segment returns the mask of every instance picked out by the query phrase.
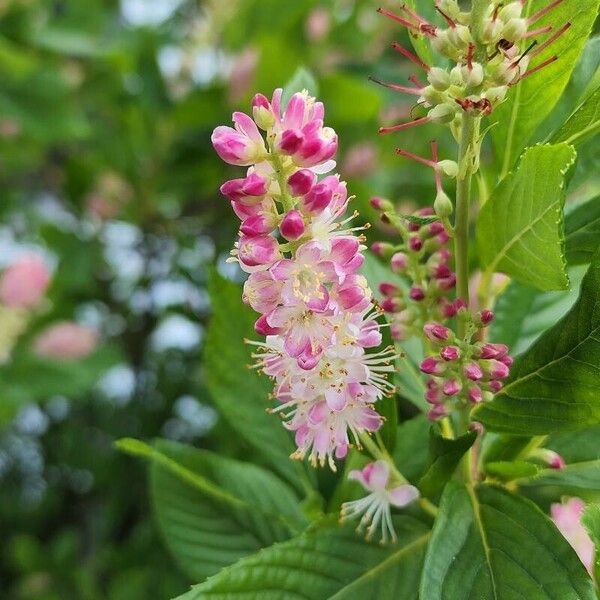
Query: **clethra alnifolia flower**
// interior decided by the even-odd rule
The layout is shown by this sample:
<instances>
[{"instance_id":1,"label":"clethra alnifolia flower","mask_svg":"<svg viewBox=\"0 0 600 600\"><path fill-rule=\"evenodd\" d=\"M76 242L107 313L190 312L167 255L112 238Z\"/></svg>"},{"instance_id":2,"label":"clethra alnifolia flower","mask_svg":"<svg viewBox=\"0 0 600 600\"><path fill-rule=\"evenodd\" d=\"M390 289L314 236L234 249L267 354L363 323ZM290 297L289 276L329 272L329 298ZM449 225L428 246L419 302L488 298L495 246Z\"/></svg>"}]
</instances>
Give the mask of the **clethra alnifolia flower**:
<instances>
[{"instance_id":1,"label":"clethra alnifolia flower","mask_svg":"<svg viewBox=\"0 0 600 600\"><path fill-rule=\"evenodd\" d=\"M334 131L324 125L324 106L304 92L294 94L284 108L281 103L282 89L277 89L270 100L259 94L253 100L253 119L242 113L233 113L235 128L217 127L212 139L218 153L227 163L249 167L246 177L229 181L221 185L221 192L231 201L233 210L240 219L240 237L231 256L249 276L244 286L243 300L261 314L254 325L258 334L266 337L265 342L249 342L255 345L256 368L272 378L274 386L273 398L280 404L269 411L281 414L286 428L294 432L297 449L292 456L300 459L308 456L312 464L327 464L335 470L334 458L343 458L352 444L359 444L360 434L378 431L384 420L375 410L376 403L395 391L386 378L394 371L395 350L391 347L376 351L382 340L378 318L381 310L375 308L367 280L357 272L364 262L361 228L347 226L357 213L344 217L349 201L346 185L337 175L326 175L335 165L331 159L337 150L337 137Z\"/></svg>"},{"instance_id":2,"label":"clethra alnifolia flower","mask_svg":"<svg viewBox=\"0 0 600 600\"><path fill-rule=\"evenodd\" d=\"M349 520L361 517L357 530L362 533L366 528L366 537L369 541L379 527L381 533L380 543L395 542L396 538L391 516L391 507L401 508L406 506L418 499L420 495L417 488L403 481L394 481L389 464L386 460L379 460L366 465L363 469L350 471L348 478L360 483L369 494L361 499L344 503L341 508L341 521Z\"/></svg>"}]
</instances>

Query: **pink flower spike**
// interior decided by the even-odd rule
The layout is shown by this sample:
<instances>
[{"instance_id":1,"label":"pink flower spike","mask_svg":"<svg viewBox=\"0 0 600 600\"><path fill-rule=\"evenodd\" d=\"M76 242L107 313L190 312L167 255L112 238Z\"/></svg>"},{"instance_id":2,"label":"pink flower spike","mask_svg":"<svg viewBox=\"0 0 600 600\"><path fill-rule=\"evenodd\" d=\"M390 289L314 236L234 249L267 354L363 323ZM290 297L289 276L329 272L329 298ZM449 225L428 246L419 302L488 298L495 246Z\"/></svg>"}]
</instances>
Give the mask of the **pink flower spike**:
<instances>
[{"instance_id":1,"label":"pink flower spike","mask_svg":"<svg viewBox=\"0 0 600 600\"><path fill-rule=\"evenodd\" d=\"M50 271L42 259L35 255L28 255L16 261L5 270L0 279L0 301L9 307L25 309L31 309L41 300L50 282Z\"/></svg>"},{"instance_id":2,"label":"pink flower spike","mask_svg":"<svg viewBox=\"0 0 600 600\"><path fill-rule=\"evenodd\" d=\"M530 17L528 17L527 22L529 26L536 22L546 14L557 6L563 2L563 0L555 0L549 4Z\"/></svg>"},{"instance_id":3,"label":"pink flower spike","mask_svg":"<svg viewBox=\"0 0 600 600\"><path fill-rule=\"evenodd\" d=\"M388 127L380 127L378 131L381 134L386 134L395 132L414 127L429 122L430 118L428 116L424 116L408 122Z\"/></svg>"},{"instance_id":4,"label":"pink flower spike","mask_svg":"<svg viewBox=\"0 0 600 600\"><path fill-rule=\"evenodd\" d=\"M483 372L480 366L476 363L469 363L464 366L463 370L465 377L473 381L477 381L483 378Z\"/></svg>"},{"instance_id":5,"label":"pink flower spike","mask_svg":"<svg viewBox=\"0 0 600 600\"><path fill-rule=\"evenodd\" d=\"M440 352L440 356L447 361L457 361L460 357L460 349L455 346L445 346Z\"/></svg>"},{"instance_id":6,"label":"pink flower spike","mask_svg":"<svg viewBox=\"0 0 600 600\"><path fill-rule=\"evenodd\" d=\"M284 217L279 227L282 236L289 241L296 241L305 233L305 225L303 216L296 210L291 210Z\"/></svg>"},{"instance_id":7,"label":"pink flower spike","mask_svg":"<svg viewBox=\"0 0 600 600\"><path fill-rule=\"evenodd\" d=\"M530 59L537 56L553 43L560 37L571 27L571 23L567 22L560 28L549 38L541 44L534 49L529 55Z\"/></svg>"},{"instance_id":8,"label":"pink flower spike","mask_svg":"<svg viewBox=\"0 0 600 600\"><path fill-rule=\"evenodd\" d=\"M430 375L438 375L442 373L444 369L443 367L435 357L428 357L422 361L420 365L420 370L424 373Z\"/></svg>"},{"instance_id":9,"label":"pink flower spike","mask_svg":"<svg viewBox=\"0 0 600 600\"><path fill-rule=\"evenodd\" d=\"M392 90L412 95L420 96L424 87L419 87L415 88L391 83L380 80L372 76L369 76L369 80L377 84Z\"/></svg>"},{"instance_id":10,"label":"pink flower spike","mask_svg":"<svg viewBox=\"0 0 600 600\"><path fill-rule=\"evenodd\" d=\"M430 66L423 61L414 54L396 42L392 43L392 48L410 60L415 64L420 67L426 71L430 71Z\"/></svg>"}]
</instances>

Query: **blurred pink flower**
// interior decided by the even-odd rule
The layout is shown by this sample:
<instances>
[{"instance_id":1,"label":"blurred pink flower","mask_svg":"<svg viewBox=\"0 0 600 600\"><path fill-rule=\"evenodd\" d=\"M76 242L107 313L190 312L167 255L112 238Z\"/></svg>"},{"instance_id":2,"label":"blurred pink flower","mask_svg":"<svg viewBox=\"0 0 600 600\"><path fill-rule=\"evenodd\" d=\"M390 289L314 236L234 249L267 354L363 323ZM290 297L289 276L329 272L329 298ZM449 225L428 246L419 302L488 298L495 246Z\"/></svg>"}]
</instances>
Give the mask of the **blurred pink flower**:
<instances>
[{"instance_id":1,"label":"blurred pink flower","mask_svg":"<svg viewBox=\"0 0 600 600\"><path fill-rule=\"evenodd\" d=\"M34 349L37 354L43 357L65 359L76 359L83 358L90 354L96 347L98 336L97 331L92 328L65 321L50 326L41 333L36 339L34 343Z\"/></svg>"},{"instance_id":2,"label":"blurred pink flower","mask_svg":"<svg viewBox=\"0 0 600 600\"><path fill-rule=\"evenodd\" d=\"M253 84L254 78L259 57L259 54L255 48L248 47L235 57L233 63L228 83L228 95L229 101L233 104L240 102L246 96Z\"/></svg>"},{"instance_id":3,"label":"blurred pink flower","mask_svg":"<svg viewBox=\"0 0 600 600\"><path fill-rule=\"evenodd\" d=\"M331 26L331 19L329 11L321 7L316 7L308 15L305 26L306 37L307 37L309 41L316 42L325 38L329 33Z\"/></svg>"},{"instance_id":4,"label":"blurred pink flower","mask_svg":"<svg viewBox=\"0 0 600 600\"><path fill-rule=\"evenodd\" d=\"M368 176L375 170L377 161L377 147L371 143L361 143L350 147L346 153L344 160L340 169L344 176L350 178L360 178Z\"/></svg>"},{"instance_id":5,"label":"blurred pink flower","mask_svg":"<svg viewBox=\"0 0 600 600\"><path fill-rule=\"evenodd\" d=\"M50 271L42 259L35 255L27 255L16 261L5 270L0 279L0 301L9 307L29 309L40 301L50 282Z\"/></svg>"},{"instance_id":6,"label":"blurred pink flower","mask_svg":"<svg viewBox=\"0 0 600 600\"><path fill-rule=\"evenodd\" d=\"M557 527L576 552L589 573L593 574L594 554L594 547L593 543L584 527L581 523L581 516L585 508L584 500L574 497L563 503L555 503L551 505L551 516Z\"/></svg>"}]
</instances>

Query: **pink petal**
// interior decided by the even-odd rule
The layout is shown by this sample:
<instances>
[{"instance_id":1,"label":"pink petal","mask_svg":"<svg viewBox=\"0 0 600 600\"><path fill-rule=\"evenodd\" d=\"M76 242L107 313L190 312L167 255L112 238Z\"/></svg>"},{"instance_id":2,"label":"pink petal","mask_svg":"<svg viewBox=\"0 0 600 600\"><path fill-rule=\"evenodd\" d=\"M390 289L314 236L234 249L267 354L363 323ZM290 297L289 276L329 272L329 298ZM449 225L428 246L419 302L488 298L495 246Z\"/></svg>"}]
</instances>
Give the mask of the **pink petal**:
<instances>
[{"instance_id":1,"label":"pink petal","mask_svg":"<svg viewBox=\"0 0 600 600\"><path fill-rule=\"evenodd\" d=\"M406 484L405 485L399 486L393 489L389 492L390 503L399 508L406 506L419 498L420 494L418 489L412 485Z\"/></svg>"}]
</instances>

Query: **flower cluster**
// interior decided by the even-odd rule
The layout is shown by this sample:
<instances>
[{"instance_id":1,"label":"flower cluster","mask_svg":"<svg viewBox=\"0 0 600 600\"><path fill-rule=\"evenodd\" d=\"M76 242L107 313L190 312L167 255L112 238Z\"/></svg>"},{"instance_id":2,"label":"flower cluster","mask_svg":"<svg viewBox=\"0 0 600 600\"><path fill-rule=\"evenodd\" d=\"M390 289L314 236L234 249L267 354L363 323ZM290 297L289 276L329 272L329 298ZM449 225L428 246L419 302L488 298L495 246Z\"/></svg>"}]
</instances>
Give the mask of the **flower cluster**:
<instances>
[{"instance_id":1,"label":"flower cluster","mask_svg":"<svg viewBox=\"0 0 600 600\"><path fill-rule=\"evenodd\" d=\"M233 116L235 128L217 126L211 139L217 152L227 163L249 167L246 177L226 182L221 188L241 222L238 241L231 255L249 275L244 287L243 300L260 314L255 326L256 332L267 337L264 342L255 342L257 367L274 379L274 396L280 404L274 411L282 414L286 427L294 432L298 448L293 456L298 459L308 455L312 463L327 464L335 470L334 458L344 458L353 439L358 444L360 432L374 432L382 425L382 418L372 405L394 389L385 377L393 370L394 349L387 348L379 352L368 352L381 344L382 338L370 290L365 279L358 271L363 262L363 236L346 224L356 215L343 219L349 200L345 184L336 174L317 179L331 170L335 164L331 159L337 150L337 135L323 124L324 107L305 92L294 94L284 108L281 103L282 90L278 88L270 101L260 93L253 100L253 118L237 111Z\"/></svg>"},{"instance_id":2,"label":"flower cluster","mask_svg":"<svg viewBox=\"0 0 600 600\"><path fill-rule=\"evenodd\" d=\"M512 359L508 354L508 347L502 344L484 343L472 340L481 338L481 332L493 319L493 313L487 309L474 314L461 305L456 314L456 318L462 320L464 324L465 336L461 339L450 329L439 323L432 322L425 325L423 332L437 354L424 359L420 366L421 371L430 376L427 383L426 400L432 406L428 415L433 421L444 417L449 413L448 406L451 401L476 404L490 399L503 387L502 380L508 377Z\"/></svg>"},{"instance_id":3,"label":"flower cluster","mask_svg":"<svg viewBox=\"0 0 600 600\"><path fill-rule=\"evenodd\" d=\"M341 508L341 520L345 521L362 516L358 528L359 533L369 524L366 530L366 539L370 539L377 528L381 526L382 534L381 543L385 543L389 540L395 543L396 537L391 517L391 505L401 509L416 500L420 494L417 488L404 482L394 482L390 472L390 464L384 460L378 460L366 465L363 469L350 471L348 479L358 481L370 494L358 500L344 503Z\"/></svg>"},{"instance_id":4,"label":"flower cluster","mask_svg":"<svg viewBox=\"0 0 600 600\"><path fill-rule=\"evenodd\" d=\"M431 23L405 5L400 8L401 14L396 14L382 8L379 12L407 28L411 35L426 37L436 53L455 63L453 67L443 68L429 65L408 50L394 42L393 47L426 73L427 85L413 76L409 79L415 86L407 86L373 80L389 88L418 97L418 103L427 109L427 115L406 123L380 129L381 134L397 131L427 122L456 124L461 112L468 111L481 115L488 115L505 98L508 88L557 60L557 56L550 56L530 68L530 64L570 28L568 22L554 32L552 25L539 26L539 21L564 0L554 0L531 16L523 16L525 0L502 3L490 3L481 27L475 31L471 12L461 11L457 0L440 0L435 7L448 25L445 29ZM538 45L538 38L545 40Z\"/></svg>"},{"instance_id":5,"label":"flower cluster","mask_svg":"<svg viewBox=\"0 0 600 600\"><path fill-rule=\"evenodd\" d=\"M456 277L450 265L452 255L448 247L449 235L443 223L437 219L429 223L427 219L433 215L433 209L425 208L408 217L394 217L393 223L401 238L400 242L396 244L376 242L371 246L374 253L389 260L392 271L400 276L409 284L405 287L391 282L382 282L378 288L384 298L381 303L381 308L392 316L391 329L393 338L399 341L415 335L419 335L424 324L431 320L442 321L454 315L456 311L454 303L450 302L447 297L449 292L455 287ZM373 198L371 204L377 208L389 208L378 198ZM390 217L392 213L388 211L383 214L383 220L392 221Z\"/></svg>"}]
</instances>

